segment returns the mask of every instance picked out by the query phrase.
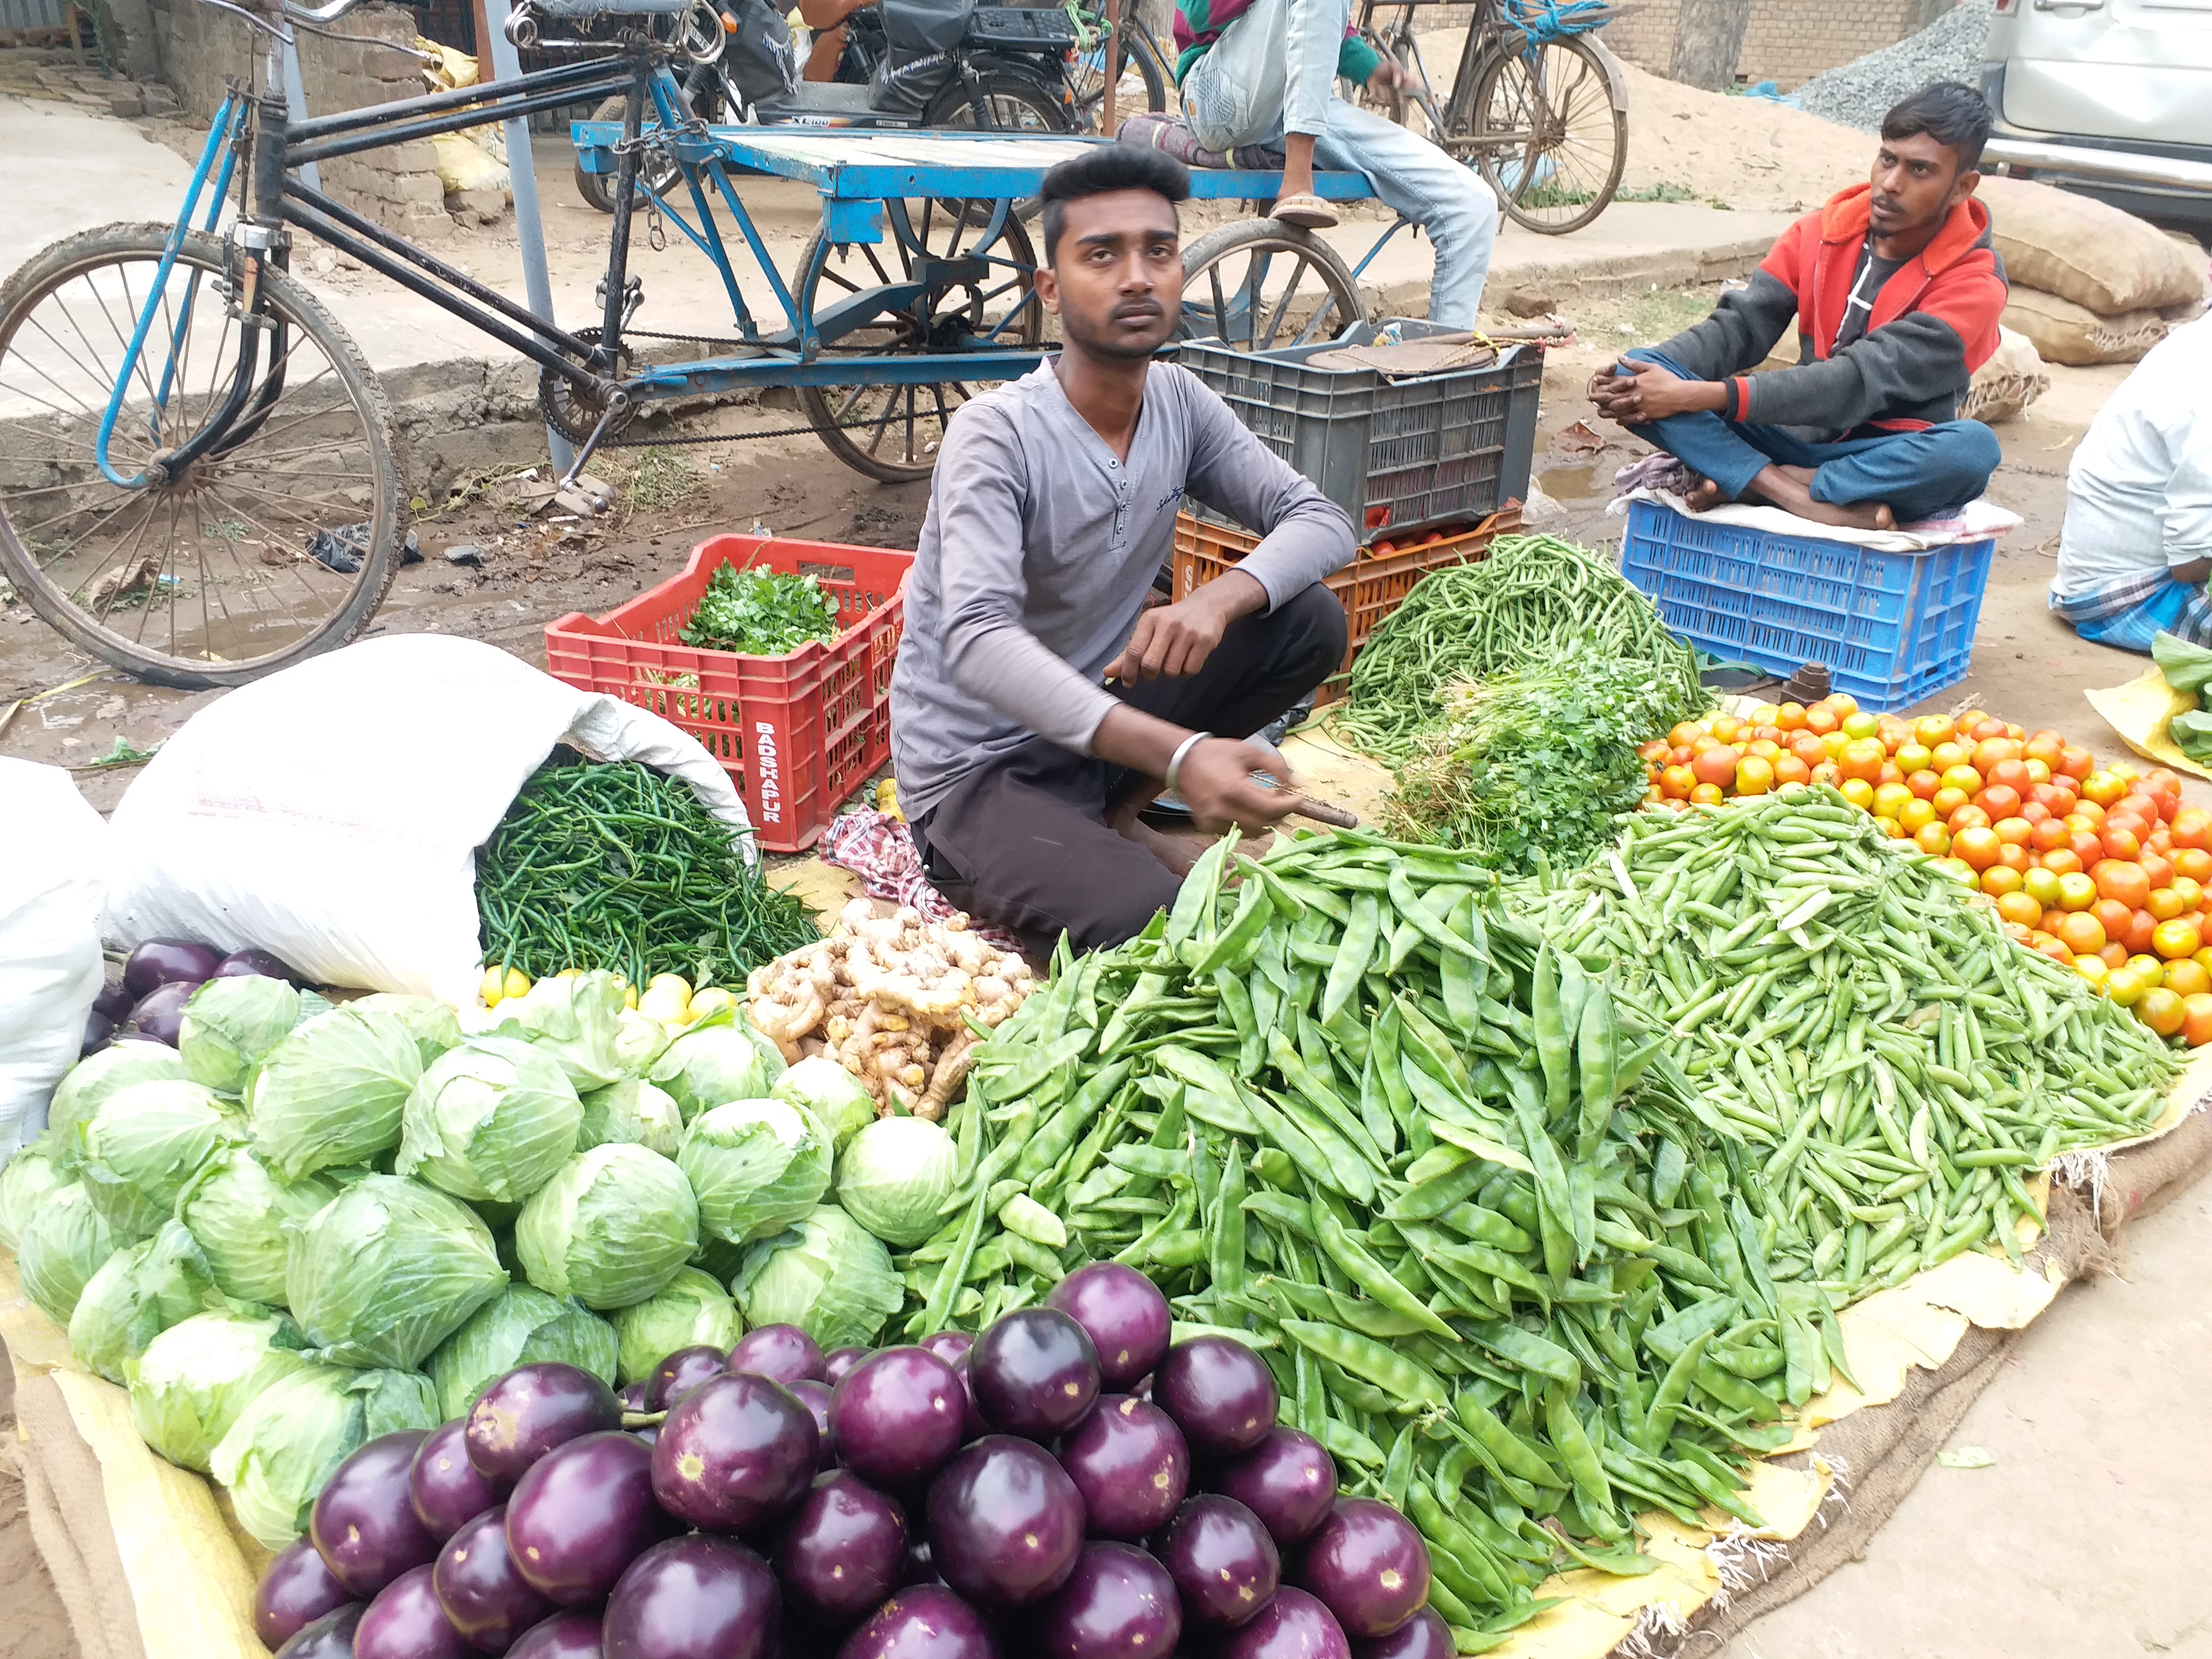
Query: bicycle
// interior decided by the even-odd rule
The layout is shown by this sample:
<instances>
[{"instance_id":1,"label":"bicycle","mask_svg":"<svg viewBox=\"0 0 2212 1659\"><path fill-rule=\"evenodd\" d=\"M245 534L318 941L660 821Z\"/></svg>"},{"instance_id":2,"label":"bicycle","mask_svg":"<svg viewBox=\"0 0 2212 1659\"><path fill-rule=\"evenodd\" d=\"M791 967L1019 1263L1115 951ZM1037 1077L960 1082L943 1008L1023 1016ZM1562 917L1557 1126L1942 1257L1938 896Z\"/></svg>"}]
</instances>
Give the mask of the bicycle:
<instances>
[{"instance_id":1,"label":"bicycle","mask_svg":"<svg viewBox=\"0 0 2212 1659\"><path fill-rule=\"evenodd\" d=\"M1599 0L1476 0L1449 95L1438 105L1412 24L1418 8L1440 0L1362 0L1358 24L1381 52L1396 58L1419 91L1399 117L1408 124L1418 110L1438 147L1477 166L1511 220L1538 234L1563 234L1590 224L1613 198L1626 165L1627 133L1626 78L1618 60L1592 33L1618 13ZM1398 15L1386 27L1375 27L1376 13L1394 9Z\"/></svg>"},{"instance_id":2,"label":"bicycle","mask_svg":"<svg viewBox=\"0 0 2212 1659\"><path fill-rule=\"evenodd\" d=\"M1158 113L1169 110L1175 85L1174 53L1162 46L1135 15L1134 0L1128 0L1120 18L1115 46L1118 112L1125 114L1143 111ZM1066 9L1079 32L1080 45L1067 78L1073 101L1075 130L1085 132L1099 132L1104 102L1107 21L1103 13L1086 8L1079 0L1066 0ZM1133 70L1141 88L1141 106L1130 98L1127 78Z\"/></svg>"}]
</instances>

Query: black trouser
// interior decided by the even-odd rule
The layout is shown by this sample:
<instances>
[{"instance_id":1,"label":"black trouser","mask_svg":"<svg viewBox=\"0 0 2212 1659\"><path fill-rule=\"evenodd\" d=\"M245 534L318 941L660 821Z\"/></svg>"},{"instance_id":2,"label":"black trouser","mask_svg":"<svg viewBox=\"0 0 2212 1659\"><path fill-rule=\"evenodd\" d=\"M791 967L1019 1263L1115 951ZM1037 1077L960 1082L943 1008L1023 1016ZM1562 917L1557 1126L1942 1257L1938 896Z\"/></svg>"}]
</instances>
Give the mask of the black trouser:
<instances>
[{"instance_id":1,"label":"black trouser","mask_svg":"<svg viewBox=\"0 0 2212 1659\"><path fill-rule=\"evenodd\" d=\"M1109 947L1136 935L1176 895L1181 881L1150 852L1109 827L1108 817L1146 779L1132 769L1079 755L1042 738L1036 738L965 777L914 825L931 880L961 909L1016 930L1035 956L1048 951L1065 931L1078 951ZM1347 619L1336 597L1317 582L1268 614L1248 615L1233 622L1198 674L1111 688L1129 706L1181 726L1240 738L1261 729L1341 665L1347 642Z\"/></svg>"}]
</instances>

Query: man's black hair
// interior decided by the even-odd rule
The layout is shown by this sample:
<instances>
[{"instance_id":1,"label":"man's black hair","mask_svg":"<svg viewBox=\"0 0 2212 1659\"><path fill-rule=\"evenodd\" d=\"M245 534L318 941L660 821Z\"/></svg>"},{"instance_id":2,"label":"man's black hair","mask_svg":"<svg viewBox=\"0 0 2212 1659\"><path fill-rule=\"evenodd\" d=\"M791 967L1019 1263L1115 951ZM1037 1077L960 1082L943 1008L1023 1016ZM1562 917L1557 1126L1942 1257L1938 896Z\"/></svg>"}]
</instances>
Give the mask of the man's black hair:
<instances>
[{"instance_id":1,"label":"man's black hair","mask_svg":"<svg viewBox=\"0 0 2212 1659\"><path fill-rule=\"evenodd\" d=\"M1066 204L1098 195L1127 190L1150 191L1176 204L1190 198L1189 173L1186 165L1158 149L1115 143L1091 147L1079 157L1055 165L1044 174L1040 191L1047 265L1056 264L1056 248L1064 228Z\"/></svg>"},{"instance_id":2,"label":"man's black hair","mask_svg":"<svg viewBox=\"0 0 2212 1659\"><path fill-rule=\"evenodd\" d=\"M1892 107L1882 118L1879 136L1888 141L1925 134L1955 153L1960 173L1975 169L1994 127L1994 115L1980 93L1960 82L1947 81L1932 83Z\"/></svg>"}]
</instances>

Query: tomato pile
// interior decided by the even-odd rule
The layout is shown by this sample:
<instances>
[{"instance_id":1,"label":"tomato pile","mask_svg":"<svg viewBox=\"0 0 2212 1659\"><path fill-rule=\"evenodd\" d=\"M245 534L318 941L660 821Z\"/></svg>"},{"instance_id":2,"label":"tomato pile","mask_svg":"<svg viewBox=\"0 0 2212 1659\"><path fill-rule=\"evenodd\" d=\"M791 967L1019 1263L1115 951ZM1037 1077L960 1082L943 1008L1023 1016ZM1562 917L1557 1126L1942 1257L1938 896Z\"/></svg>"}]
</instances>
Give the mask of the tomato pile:
<instances>
[{"instance_id":1,"label":"tomato pile","mask_svg":"<svg viewBox=\"0 0 2212 1659\"><path fill-rule=\"evenodd\" d=\"M2193 1048L2212 1041L2212 811L2181 806L2178 775L2118 763L2099 769L2091 753L2051 730L2033 732L1978 712L1908 718L1863 712L1847 694L1809 704L1756 704L1747 715L1683 723L1643 747L1653 804L1715 803L1802 783L1832 784L1893 837L1911 842L1948 873L1988 896L2017 940L2072 967L2155 1031Z\"/></svg>"}]
</instances>

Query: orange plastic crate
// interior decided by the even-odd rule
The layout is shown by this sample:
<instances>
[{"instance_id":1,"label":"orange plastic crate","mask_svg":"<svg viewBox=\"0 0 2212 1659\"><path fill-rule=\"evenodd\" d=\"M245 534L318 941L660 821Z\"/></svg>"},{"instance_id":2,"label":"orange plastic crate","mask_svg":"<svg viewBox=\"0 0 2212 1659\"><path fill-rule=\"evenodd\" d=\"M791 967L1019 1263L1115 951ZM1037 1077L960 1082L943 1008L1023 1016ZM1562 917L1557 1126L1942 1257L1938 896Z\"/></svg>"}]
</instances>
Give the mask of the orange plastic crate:
<instances>
[{"instance_id":1,"label":"orange plastic crate","mask_svg":"<svg viewBox=\"0 0 2212 1659\"><path fill-rule=\"evenodd\" d=\"M548 672L564 683L648 708L696 738L729 771L747 806L762 848L794 853L814 844L840 805L890 757L890 683L902 627L904 592L912 552L726 533L699 544L684 571L599 619L573 612L545 627ZM838 602L841 632L831 641L810 643L784 657L764 657L685 646L679 638L716 570L727 563L816 576Z\"/></svg>"},{"instance_id":2,"label":"orange plastic crate","mask_svg":"<svg viewBox=\"0 0 2212 1659\"><path fill-rule=\"evenodd\" d=\"M1494 537L1520 530L1520 502L1511 501L1474 527L1427 544L1385 552L1361 547L1352 563L1325 580L1345 607L1349 626L1348 650L1340 670L1322 686L1318 702L1326 703L1342 696L1352 663L1376 627L1397 609L1419 580L1431 571L1484 560ZM1232 568L1258 546L1261 538L1245 531L1178 514L1174 540L1172 598L1177 601Z\"/></svg>"}]
</instances>

